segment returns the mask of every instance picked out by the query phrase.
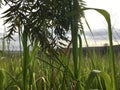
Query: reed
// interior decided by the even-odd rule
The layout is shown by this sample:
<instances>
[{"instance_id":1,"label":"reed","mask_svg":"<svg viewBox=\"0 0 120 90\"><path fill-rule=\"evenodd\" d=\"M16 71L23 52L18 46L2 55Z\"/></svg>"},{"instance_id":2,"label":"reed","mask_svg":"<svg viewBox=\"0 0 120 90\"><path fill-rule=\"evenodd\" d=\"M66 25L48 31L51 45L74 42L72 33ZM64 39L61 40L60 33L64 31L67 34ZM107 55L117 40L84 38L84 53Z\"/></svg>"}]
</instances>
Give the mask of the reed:
<instances>
[{"instance_id":1,"label":"reed","mask_svg":"<svg viewBox=\"0 0 120 90\"><path fill-rule=\"evenodd\" d=\"M43 53L39 54L40 46L38 49L38 43L41 43L36 41L32 47L32 49L30 52L30 46L28 43L29 40L28 35L27 28L26 26L24 32L19 32L19 42L20 44L22 40L23 50L23 54L18 57L17 56L14 58L9 56L6 56L4 60L0 58L0 90L30 90L40 90L38 89L47 90L89 90L93 89L108 90L119 90L120 86L118 86L120 82L115 81L117 80L120 81L120 73L119 66L116 66L114 56L112 38L112 33L110 16L108 12L102 9L90 8L81 8L80 4L79 4L78 0L71 0L69 4L70 8L70 19L70 27L72 39L72 54L68 54L71 55L68 57L62 53L60 52L56 52L59 54L52 56L48 55L47 53ZM109 52L109 57L110 58L103 58L108 56L100 56L95 53L95 52L90 54L90 56L83 56L82 47L82 42L81 35L78 33L80 29L84 32L84 31L81 18L83 17L85 20L92 34L92 31L85 17L83 12L87 10L94 10L103 15L107 23L109 41L110 45ZM5 45L5 41L4 39L2 43L3 45L3 53L4 51ZM83 34L88 47L89 44L87 42L85 34L83 33ZM18 26L19 30L20 31L21 26ZM20 53L22 53L21 50L21 44L20 47ZM47 49L46 52L48 52ZM9 48L8 51L10 50ZM118 58L119 60L119 55Z\"/></svg>"}]
</instances>

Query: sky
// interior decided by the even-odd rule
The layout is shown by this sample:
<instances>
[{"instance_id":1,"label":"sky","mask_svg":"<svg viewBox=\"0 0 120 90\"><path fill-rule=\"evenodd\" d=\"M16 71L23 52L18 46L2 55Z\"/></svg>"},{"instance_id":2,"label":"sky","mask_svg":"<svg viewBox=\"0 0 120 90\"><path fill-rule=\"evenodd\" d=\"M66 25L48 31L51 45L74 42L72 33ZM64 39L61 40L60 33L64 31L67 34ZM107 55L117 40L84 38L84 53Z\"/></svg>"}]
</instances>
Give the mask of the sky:
<instances>
[{"instance_id":1,"label":"sky","mask_svg":"<svg viewBox=\"0 0 120 90\"><path fill-rule=\"evenodd\" d=\"M85 11L85 15L90 26L93 32L94 38L90 33L90 32L87 27L88 26L84 25L86 33L87 38L90 46L102 46L106 43L110 44L109 43L108 38L107 24L103 16L98 13L98 12L91 10L87 11ZM113 30L113 44L119 44L120 39L119 34L120 36L120 5L119 7L120 1L118 0L85 0L87 8L88 7L93 8L97 8L107 10L105 11L109 12L111 19L112 26Z\"/></svg>"},{"instance_id":2,"label":"sky","mask_svg":"<svg viewBox=\"0 0 120 90\"><path fill-rule=\"evenodd\" d=\"M117 28L120 28L120 25L117 23L120 23L120 0L85 0L87 7L98 8L103 9L109 12L111 17L112 25L113 26ZM95 29L102 28L106 28L106 25L104 24L106 24L104 19L101 15L94 11L86 11L85 14L86 12L85 16L86 14L87 19L90 23L90 24L93 28L93 25Z\"/></svg>"},{"instance_id":3,"label":"sky","mask_svg":"<svg viewBox=\"0 0 120 90\"><path fill-rule=\"evenodd\" d=\"M93 32L93 36L94 35L93 37L85 24L84 23L84 28L86 35L89 45L90 46L102 46L106 43L110 43L108 41L107 29L107 25L103 16L96 12L96 11L91 10L87 11L89 10L85 11L85 15L90 26ZM109 12L111 17L111 21L113 29L113 44L119 44L120 38L119 34L120 36L120 8L119 3L120 5L120 0L84 0L86 3L86 7L94 8L98 8L103 9ZM3 24L2 26L3 22L3 19L0 19L0 33L3 32L4 28ZM4 9L0 9L0 13L1 13L6 9L8 8L6 7L2 8ZM83 46L87 46L86 45L84 41L83 39ZM16 45L18 45L17 43Z\"/></svg>"}]
</instances>

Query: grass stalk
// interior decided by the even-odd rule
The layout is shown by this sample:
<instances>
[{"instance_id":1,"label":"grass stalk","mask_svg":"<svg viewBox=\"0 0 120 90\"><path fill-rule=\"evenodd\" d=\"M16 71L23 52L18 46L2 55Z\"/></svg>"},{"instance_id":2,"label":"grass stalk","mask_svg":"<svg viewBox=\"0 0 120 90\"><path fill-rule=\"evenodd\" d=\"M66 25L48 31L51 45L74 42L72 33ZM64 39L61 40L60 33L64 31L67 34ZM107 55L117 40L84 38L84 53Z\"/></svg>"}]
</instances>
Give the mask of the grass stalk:
<instances>
[{"instance_id":1,"label":"grass stalk","mask_svg":"<svg viewBox=\"0 0 120 90\"><path fill-rule=\"evenodd\" d=\"M112 40L113 42L112 38L112 34L111 21L109 13L108 13L105 11L99 10L100 13L103 13L103 15L105 18L108 24L108 34L110 46L110 53L109 51L110 55L109 53L110 60L110 64L112 65L110 65L112 73L112 78L113 86L113 90L117 90L117 86L116 82L117 82L116 78L115 74L116 75L115 69L115 65L114 54L113 48L113 44Z\"/></svg>"},{"instance_id":2,"label":"grass stalk","mask_svg":"<svg viewBox=\"0 0 120 90\"><path fill-rule=\"evenodd\" d=\"M82 48L82 40L80 35L78 35L79 41L79 66L78 64L79 68L78 66L79 70L78 72L79 76L78 74L79 78L80 79L81 74L80 76L82 62L82 55L83 57Z\"/></svg>"},{"instance_id":3,"label":"grass stalk","mask_svg":"<svg viewBox=\"0 0 120 90\"><path fill-rule=\"evenodd\" d=\"M72 52L73 56L74 70L74 77L76 81L75 89L78 90L80 89L80 83L78 79L79 79L79 72L80 74L79 69L78 54L79 56L78 49L78 24L79 20L78 22L79 18L79 13L77 13L79 10L79 4L77 0L74 0L73 3L72 11L76 13L72 16L71 23L71 29L72 43Z\"/></svg>"},{"instance_id":4,"label":"grass stalk","mask_svg":"<svg viewBox=\"0 0 120 90\"><path fill-rule=\"evenodd\" d=\"M29 67L29 78L30 76L29 81L29 87L33 86L31 87L35 90L37 90L36 86L35 77L36 73L35 75L33 68L34 69L35 58L37 53L38 53L38 45L37 47L38 43L39 42L35 42L35 43L32 50L30 55L29 58L29 63L28 61Z\"/></svg>"},{"instance_id":5,"label":"grass stalk","mask_svg":"<svg viewBox=\"0 0 120 90\"><path fill-rule=\"evenodd\" d=\"M28 31L24 30L22 38L23 50L23 90L28 90L27 85L27 66L29 58L29 47L27 45L27 39L28 41L27 36L27 32Z\"/></svg>"},{"instance_id":6,"label":"grass stalk","mask_svg":"<svg viewBox=\"0 0 120 90\"><path fill-rule=\"evenodd\" d=\"M5 80L5 74L3 69L1 70L0 71L0 90L4 90Z\"/></svg>"},{"instance_id":7,"label":"grass stalk","mask_svg":"<svg viewBox=\"0 0 120 90\"><path fill-rule=\"evenodd\" d=\"M108 27L108 34L110 46L109 50L110 49L109 53L110 63L110 67L112 75L111 78L112 76L112 80L113 90L117 90L117 83L116 85L117 81L116 78L115 74L116 75L115 68L115 64L114 55L113 48L113 44L112 40L113 42L112 37L112 32L111 23L110 14L106 11L102 9L91 8L87 8L83 10L90 10L88 9L93 10L94 10L98 12L102 15L103 15L106 21L107 21Z\"/></svg>"}]
</instances>

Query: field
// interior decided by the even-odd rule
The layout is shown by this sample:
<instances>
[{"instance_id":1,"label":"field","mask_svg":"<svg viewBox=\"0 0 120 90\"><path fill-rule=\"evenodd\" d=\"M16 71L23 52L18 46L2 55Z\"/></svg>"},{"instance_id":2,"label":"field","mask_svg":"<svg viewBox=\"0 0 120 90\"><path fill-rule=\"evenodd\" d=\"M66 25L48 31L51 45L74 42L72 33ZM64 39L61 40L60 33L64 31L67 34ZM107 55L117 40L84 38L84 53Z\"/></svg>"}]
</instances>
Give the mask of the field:
<instances>
[{"instance_id":1,"label":"field","mask_svg":"<svg viewBox=\"0 0 120 90\"><path fill-rule=\"evenodd\" d=\"M76 83L77 80L75 79L74 72L73 64L72 55L67 56L67 55L61 53L60 52L58 57L51 57L47 54L37 53L39 54L32 54L36 52L34 51L30 51L32 52L29 52L30 57L28 60L27 64L26 77L24 77L23 57L24 56L23 53L18 52L16 53L8 54L8 53L4 55L4 58L1 54L0 59L0 90L22 90L24 86L23 83L23 76L26 80L26 86L28 89L29 90L75 90L76 86L75 87ZM81 69L79 73L79 82L81 90L89 90L88 87L91 90L95 89L98 90L113 90L112 87L112 80L110 66L109 57L108 53L107 53L103 55L97 54L95 52L91 52L85 56L83 54L82 58ZM120 81L120 67L119 69L120 63L120 55L118 52L118 55L115 55L115 63L116 71L117 85L119 89L118 90L120 89L120 85L119 87Z\"/></svg>"},{"instance_id":2,"label":"field","mask_svg":"<svg viewBox=\"0 0 120 90\"><path fill-rule=\"evenodd\" d=\"M5 5L7 5L10 7L5 11L3 13L4 25L9 24L7 28L3 34L3 38L1 38L2 42L2 49L0 59L0 90L120 90L120 68L119 70L120 59L119 61L120 55L118 51L117 55L114 50L113 43L113 35L110 14L106 10L95 8L86 7L86 4L84 0L69 0L71 1L63 0L22 0L14 0L16 1L8 0L4 0L0 2L2 4L3 1L5 1ZM93 10L97 12L102 15L107 23L106 27L108 31L109 47L104 52L87 50L85 55L82 48L83 42L83 38L84 38L87 48L89 44L86 37L83 23L84 21L92 35L92 29L91 29L84 13L84 12L89 10ZM16 32L19 38L18 37L20 51L16 52L11 52L9 47L11 39L12 41ZM72 51L70 54L70 44L69 44L65 50L61 51L61 45L65 46L63 41L65 41L68 43L71 43ZM69 37L66 35L70 31ZM5 49L8 48L7 54Z\"/></svg>"}]
</instances>

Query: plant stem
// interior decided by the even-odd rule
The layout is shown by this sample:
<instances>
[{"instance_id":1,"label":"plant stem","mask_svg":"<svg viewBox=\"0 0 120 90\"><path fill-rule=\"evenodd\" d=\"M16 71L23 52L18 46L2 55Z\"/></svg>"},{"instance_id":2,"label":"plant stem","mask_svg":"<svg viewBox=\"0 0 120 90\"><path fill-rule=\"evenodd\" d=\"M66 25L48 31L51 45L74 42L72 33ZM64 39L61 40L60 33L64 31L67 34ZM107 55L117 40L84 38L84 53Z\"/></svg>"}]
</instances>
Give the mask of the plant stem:
<instances>
[{"instance_id":1,"label":"plant stem","mask_svg":"<svg viewBox=\"0 0 120 90\"><path fill-rule=\"evenodd\" d=\"M29 58L29 48L27 46L27 30L24 30L22 39L23 49L23 90L28 90L27 85L27 65Z\"/></svg>"}]
</instances>

